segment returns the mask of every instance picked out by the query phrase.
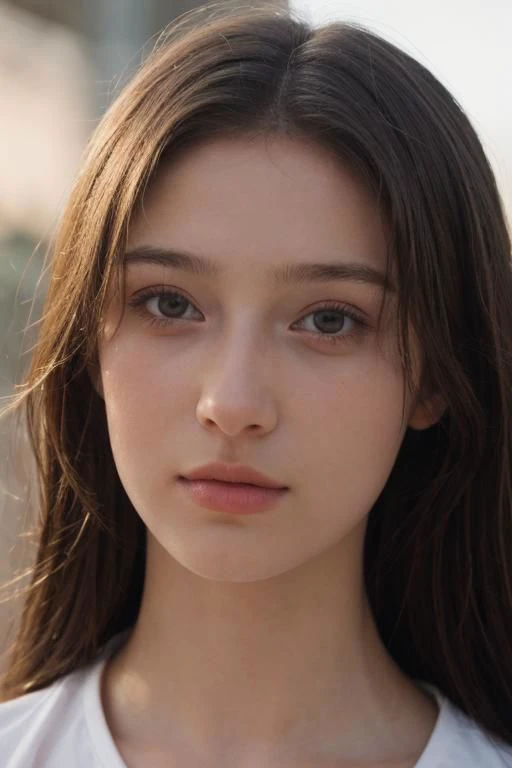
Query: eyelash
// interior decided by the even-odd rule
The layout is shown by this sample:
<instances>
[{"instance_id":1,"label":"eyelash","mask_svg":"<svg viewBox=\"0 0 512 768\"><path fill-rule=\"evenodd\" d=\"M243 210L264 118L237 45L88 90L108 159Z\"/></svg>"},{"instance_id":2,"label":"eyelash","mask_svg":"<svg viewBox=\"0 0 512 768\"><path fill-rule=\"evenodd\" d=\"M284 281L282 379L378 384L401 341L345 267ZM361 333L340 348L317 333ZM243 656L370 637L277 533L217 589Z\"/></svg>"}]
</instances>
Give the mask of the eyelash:
<instances>
[{"instance_id":1,"label":"eyelash","mask_svg":"<svg viewBox=\"0 0 512 768\"><path fill-rule=\"evenodd\" d=\"M326 342L330 345L343 343L368 330L369 326L361 316L353 310L340 302L331 301L325 303L303 316L299 322L318 312L327 311L333 311L340 312L355 323L355 329L343 335L326 334L319 332L304 331L310 336L314 337L322 343ZM154 287L137 294L128 303L136 312L143 316L145 320L150 326L167 327L177 322L181 322L184 318L167 318L151 316L144 306L151 298L166 296L178 296L184 299L190 306L194 306L190 300L178 290L169 290L163 287Z\"/></svg>"}]
</instances>

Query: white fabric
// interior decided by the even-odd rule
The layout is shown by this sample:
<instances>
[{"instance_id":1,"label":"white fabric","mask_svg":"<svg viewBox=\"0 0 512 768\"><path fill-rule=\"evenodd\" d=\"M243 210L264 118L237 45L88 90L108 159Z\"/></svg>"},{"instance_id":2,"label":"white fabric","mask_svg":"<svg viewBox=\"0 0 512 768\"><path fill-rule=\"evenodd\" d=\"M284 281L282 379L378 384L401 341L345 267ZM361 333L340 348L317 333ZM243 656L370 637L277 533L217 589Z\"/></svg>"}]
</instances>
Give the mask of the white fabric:
<instances>
[{"instance_id":1,"label":"white fabric","mask_svg":"<svg viewBox=\"0 0 512 768\"><path fill-rule=\"evenodd\" d=\"M116 636L107 646L98 659L89 665L66 676L45 688L0 704L0 768L127 768L116 747L107 725L100 700L100 679L106 658L119 644L122 636ZM429 741L415 768L512 768L512 748L501 744L496 744L472 721L434 687L421 683L428 688L435 697L440 709L437 721Z\"/></svg>"}]
</instances>

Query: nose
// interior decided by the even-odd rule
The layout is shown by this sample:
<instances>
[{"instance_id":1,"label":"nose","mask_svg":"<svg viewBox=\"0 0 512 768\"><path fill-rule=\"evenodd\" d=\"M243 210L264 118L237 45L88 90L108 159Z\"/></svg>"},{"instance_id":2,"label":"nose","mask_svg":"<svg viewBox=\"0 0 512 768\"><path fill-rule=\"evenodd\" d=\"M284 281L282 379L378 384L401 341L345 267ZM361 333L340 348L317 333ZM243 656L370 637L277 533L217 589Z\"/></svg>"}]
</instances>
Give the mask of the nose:
<instances>
[{"instance_id":1,"label":"nose","mask_svg":"<svg viewBox=\"0 0 512 768\"><path fill-rule=\"evenodd\" d=\"M216 430L231 438L246 434L258 436L271 432L276 427L278 416L277 400L271 390L271 380L272 372L265 363L263 350L250 347L243 339L234 343L226 342L222 351L216 350L210 359L196 410L197 419L204 428Z\"/></svg>"}]
</instances>

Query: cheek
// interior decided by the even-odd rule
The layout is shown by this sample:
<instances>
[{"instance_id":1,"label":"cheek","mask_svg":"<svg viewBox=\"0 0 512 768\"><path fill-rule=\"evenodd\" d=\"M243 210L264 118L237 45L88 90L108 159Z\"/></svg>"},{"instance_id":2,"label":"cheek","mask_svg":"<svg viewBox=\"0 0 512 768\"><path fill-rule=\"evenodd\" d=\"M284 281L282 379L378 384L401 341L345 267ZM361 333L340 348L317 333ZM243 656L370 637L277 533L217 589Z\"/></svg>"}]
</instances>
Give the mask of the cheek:
<instances>
[{"instance_id":1,"label":"cheek","mask_svg":"<svg viewBox=\"0 0 512 768\"><path fill-rule=\"evenodd\" d=\"M176 361L165 345L165 338L145 338L128 331L120 333L100 349L100 364L104 394L107 407L112 414L128 421L143 421L150 414L161 421L180 397L190 389L190 378L188 366Z\"/></svg>"},{"instance_id":2,"label":"cheek","mask_svg":"<svg viewBox=\"0 0 512 768\"><path fill-rule=\"evenodd\" d=\"M342 433L348 442L367 442L370 449L370 434L373 440L381 441L394 440L401 432L404 386L403 375L399 364L393 359L388 359L383 356L369 354L356 357L340 366L338 371L313 373L307 378L301 376L298 380L300 384L295 388L298 396L294 401L300 404L300 411L313 430L320 428L320 434Z\"/></svg>"},{"instance_id":3,"label":"cheek","mask_svg":"<svg viewBox=\"0 0 512 768\"><path fill-rule=\"evenodd\" d=\"M315 398L305 389L298 400L301 404L302 433L301 444L305 447L301 463L304 474L312 479L311 494L323 500L324 507L331 505L334 513L338 514L340 498L345 509L358 518L370 510L383 488L395 461L404 435L406 424L402 417L404 386L401 372L385 361L376 359L350 369L348 365L336 380L327 379L317 388Z\"/></svg>"},{"instance_id":4,"label":"cheek","mask_svg":"<svg viewBox=\"0 0 512 768\"><path fill-rule=\"evenodd\" d=\"M176 443L176 435L181 433L181 421L185 411L183 399L190 390L186 373L169 363L163 363L162 353L156 354L150 343L145 345L127 335L109 343L100 353L100 364L109 435L115 462L122 481L128 493L133 496L138 478L144 477L144 483L162 482L162 468L155 459L159 456L166 456Z\"/></svg>"}]
</instances>

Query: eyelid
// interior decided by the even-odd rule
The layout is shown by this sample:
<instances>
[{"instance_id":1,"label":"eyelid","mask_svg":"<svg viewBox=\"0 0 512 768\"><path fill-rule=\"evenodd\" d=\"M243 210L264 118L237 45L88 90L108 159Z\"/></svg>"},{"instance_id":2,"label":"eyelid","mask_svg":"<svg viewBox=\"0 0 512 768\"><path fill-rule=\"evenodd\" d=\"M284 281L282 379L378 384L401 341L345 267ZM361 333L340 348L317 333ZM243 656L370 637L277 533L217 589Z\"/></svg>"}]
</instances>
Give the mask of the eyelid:
<instances>
[{"instance_id":1,"label":"eyelid","mask_svg":"<svg viewBox=\"0 0 512 768\"><path fill-rule=\"evenodd\" d=\"M352 305L338 299L325 299L315 303L305 308L302 312L301 318L310 314L323 309L334 309L352 314L358 317L356 318L363 323L368 324L366 313L356 308Z\"/></svg>"},{"instance_id":2,"label":"eyelid","mask_svg":"<svg viewBox=\"0 0 512 768\"><path fill-rule=\"evenodd\" d=\"M139 289L132 294L129 302L138 297L140 299L148 299L148 298L162 295L175 294L179 294L195 305L193 300L183 288L167 284L163 284L159 285L154 285Z\"/></svg>"},{"instance_id":3,"label":"eyelid","mask_svg":"<svg viewBox=\"0 0 512 768\"><path fill-rule=\"evenodd\" d=\"M133 293L128 303L132 305L140 303L150 298L163 295L176 294L181 295L197 309L195 302L185 289L166 284L156 285L140 289ZM307 314L327 307L354 312L362 322L366 322L367 317L366 313L350 304L338 299L324 299L313 303L305 307L302 311L301 318ZM137 297L137 301L132 301Z\"/></svg>"}]
</instances>

